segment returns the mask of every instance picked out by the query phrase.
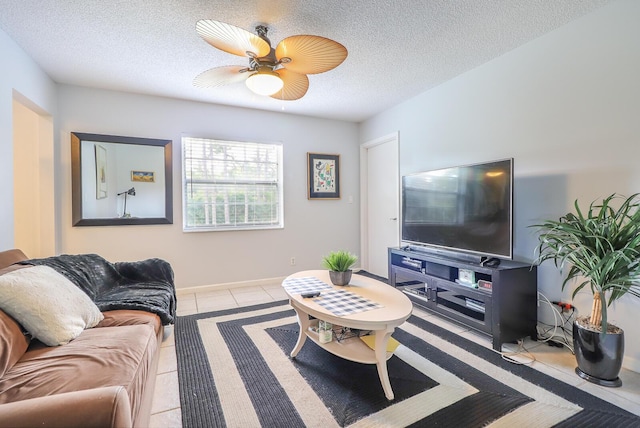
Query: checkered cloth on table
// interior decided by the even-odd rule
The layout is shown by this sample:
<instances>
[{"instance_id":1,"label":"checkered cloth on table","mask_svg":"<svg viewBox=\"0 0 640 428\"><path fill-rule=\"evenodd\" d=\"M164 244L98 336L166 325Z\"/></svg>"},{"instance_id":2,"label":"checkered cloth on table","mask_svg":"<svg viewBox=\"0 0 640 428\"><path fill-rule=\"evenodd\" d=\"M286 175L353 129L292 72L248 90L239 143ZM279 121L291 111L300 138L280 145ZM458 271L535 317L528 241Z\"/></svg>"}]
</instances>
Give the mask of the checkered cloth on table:
<instances>
[{"instance_id":1,"label":"checkered cloth on table","mask_svg":"<svg viewBox=\"0 0 640 428\"><path fill-rule=\"evenodd\" d=\"M352 292L340 289L338 290L325 291L318 297L312 300L317 303L337 316L343 316L355 313L361 312L384 307L382 305L362 297Z\"/></svg>"},{"instance_id":2,"label":"checkered cloth on table","mask_svg":"<svg viewBox=\"0 0 640 428\"><path fill-rule=\"evenodd\" d=\"M288 278L283 281L283 285L287 292L291 294L300 294L320 291L327 290L331 290L332 287L315 277L302 277L298 278Z\"/></svg>"}]
</instances>

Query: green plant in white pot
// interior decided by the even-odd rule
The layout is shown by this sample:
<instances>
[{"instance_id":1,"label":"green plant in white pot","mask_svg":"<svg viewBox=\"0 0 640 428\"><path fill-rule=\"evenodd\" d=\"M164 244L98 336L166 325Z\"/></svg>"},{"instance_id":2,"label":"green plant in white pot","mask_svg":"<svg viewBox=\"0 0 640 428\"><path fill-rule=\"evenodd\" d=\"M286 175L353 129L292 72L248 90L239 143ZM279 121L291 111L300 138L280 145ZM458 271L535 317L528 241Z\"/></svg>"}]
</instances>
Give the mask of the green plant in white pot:
<instances>
[{"instance_id":1,"label":"green plant in white pot","mask_svg":"<svg viewBox=\"0 0 640 428\"><path fill-rule=\"evenodd\" d=\"M577 280L577 285L573 291L573 298L581 291L590 290L593 300L590 316L578 318L574 323L573 330L574 349L578 366L575 373L590 381L605 386L620 386L621 382L618 376L624 352L624 333L620 328L608 322L607 310L612 303L627 294L640 298L639 280L640 276L640 201L637 193L627 198L614 194L597 203L592 201L586 213L580 210L577 199L574 204L576 213L567 213L557 221L551 219L532 226L540 232L537 263L552 260L566 275L561 287L565 289L572 280ZM621 200L620 206L613 205Z\"/></svg>"},{"instance_id":2,"label":"green plant in white pot","mask_svg":"<svg viewBox=\"0 0 640 428\"><path fill-rule=\"evenodd\" d=\"M339 250L341 251L334 251L323 257L322 263L324 267L328 269L331 281L335 285L347 285L351 279L352 273L351 269L358 259L356 256L347 251Z\"/></svg>"}]
</instances>

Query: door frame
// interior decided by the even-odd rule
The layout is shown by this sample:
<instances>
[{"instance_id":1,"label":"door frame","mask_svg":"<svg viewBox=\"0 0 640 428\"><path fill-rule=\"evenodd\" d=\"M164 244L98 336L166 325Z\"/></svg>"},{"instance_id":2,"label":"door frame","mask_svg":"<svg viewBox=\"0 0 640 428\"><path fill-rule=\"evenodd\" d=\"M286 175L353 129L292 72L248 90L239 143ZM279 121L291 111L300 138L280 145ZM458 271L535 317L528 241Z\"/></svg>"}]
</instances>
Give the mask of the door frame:
<instances>
[{"instance_id":1,"label":"door frame","mask_svg":"<svg viewBox=\"0 0 640 428\"><path fill-rule=\"evenodd\" d=\"M360 267L365 270L369 270L369 255L368 246L369 242L368 231L368 225L369 221L368 216L368 150L373 147L390 142L395 142L398 158L397 171L399 175L400 159L399 136L399 131L394 132L366 142L360 145L360 228L360 234L361 238L360 247Z\"/></svg>"}]
</instances>

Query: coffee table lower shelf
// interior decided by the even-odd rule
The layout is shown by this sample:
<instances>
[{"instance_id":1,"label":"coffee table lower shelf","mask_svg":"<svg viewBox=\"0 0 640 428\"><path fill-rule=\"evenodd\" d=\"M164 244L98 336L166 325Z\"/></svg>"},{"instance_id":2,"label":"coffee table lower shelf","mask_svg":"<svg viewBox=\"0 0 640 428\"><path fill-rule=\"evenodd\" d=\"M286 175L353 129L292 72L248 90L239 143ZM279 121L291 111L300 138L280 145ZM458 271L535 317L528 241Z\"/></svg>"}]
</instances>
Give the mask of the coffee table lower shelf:
<instances>
[{"instance_id":1,"label":"coffee table lower shelf","mask_svg":"<svg viewBox=\"0 0 640 428\"><path fill-rule=\"evenodd\" d=\"M326 343L321 343L318 334L310 329L313 322L317 325L317 319L311 320L308 313L304 312L293 299L290 299L290 303L297 315L300 330L298 340L290 355L294 359L299 352L308 337L323 349L339 357L355 362L367 364L376 364L378 373L385 395L388 400L394 400L394 395L389 380L386 362L393 354L386 351L388 341L394 329L393 327L373 331L376 337L375 340L376 348L384 351L380 352L370 348L359 339L342 342L333 341ZM334 324L336 320L330 319L331 323ZM351 328L358 328L357 325ZM352 327L348 325L344 327Z\"/></svg>"},{"instance_id":2,"label":"coffee table lower shelf","mask_svg":"<svg viewBox=\"0 0 640 428\"><path fill-rule=\"evenodd\" d=\"M311 328L317 327L317 320L314 321L306 332L306 336L323 349L341 358L359 363L368 364L377 364L378 362L374 350L367 345L358 337L353 337L339 341L335 339L330 342L324 343L320 342L318 333ZM387 352L386 361L393 356L393 352Z\"/></svg>"}]
</instances>

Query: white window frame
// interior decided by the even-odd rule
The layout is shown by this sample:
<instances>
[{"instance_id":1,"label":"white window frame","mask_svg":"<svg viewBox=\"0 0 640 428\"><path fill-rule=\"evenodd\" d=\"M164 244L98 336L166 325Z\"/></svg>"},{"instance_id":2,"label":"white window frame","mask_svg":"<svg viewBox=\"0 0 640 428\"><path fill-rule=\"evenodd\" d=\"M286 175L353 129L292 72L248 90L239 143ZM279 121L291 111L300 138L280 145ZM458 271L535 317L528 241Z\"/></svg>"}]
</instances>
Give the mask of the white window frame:
<instances>
[{"instance_id":1,"label":"white window frame","mask_svg":"<svg viewBox=\"0 0 640 428\"><path fill-rule=\"evenodd\" d=\"M248 142L186 136L182 136L182 184L183 218L183 232L206 232L215 231L248 230L281 229L284 228L284 191L283 168L283 143ZM226 145L239 146L244 144L253 146L260 145L270 146L277 151L277 164L278 170L276 182L256 179L252 180L242 180L240 183L245 186L271 184L277 186L277 207L279 215L276 222L268 224L243 223L235 224L213 224L191 225L187 224L189 219L188 214L189 207L194 204L189 198L188 190L192 180L190 176L191 171L187 169L187 145L195 142L201 143L207 142L221 146ZM229 185L233 185L238 183L237 179L231 179L227 180L223 179L219 180L213 179L209 182Z\"/></svg>"}]
</instances>

